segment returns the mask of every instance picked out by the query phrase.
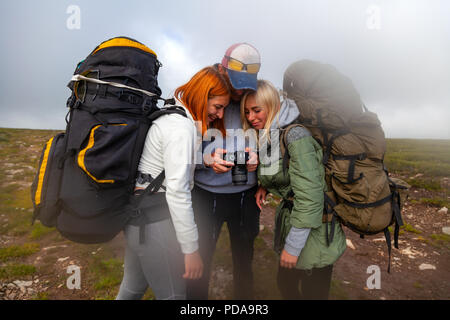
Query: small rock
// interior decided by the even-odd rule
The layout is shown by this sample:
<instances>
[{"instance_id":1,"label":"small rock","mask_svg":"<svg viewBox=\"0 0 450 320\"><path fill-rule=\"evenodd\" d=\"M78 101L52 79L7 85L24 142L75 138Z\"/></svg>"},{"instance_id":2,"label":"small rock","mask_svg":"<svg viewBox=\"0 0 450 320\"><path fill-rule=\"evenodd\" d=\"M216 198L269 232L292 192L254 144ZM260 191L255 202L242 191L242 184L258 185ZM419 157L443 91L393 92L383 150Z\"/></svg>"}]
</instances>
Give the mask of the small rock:
<instances>
[{"instance_id":1,"label":"small rock","mask_svg":"<svg viewBox=\"0 0 450 320\"><path fill-rule=\"evenodd\" d=\"M58 246L52 246L44 248L42 249L46 251L47 250L53 249L56 248L64 248L68 246L66 245L62 245Z\"/></svg>"},{"instance_id":2,"label":"small rock","mask_svg":"<svg viewBox=\"0 0 450 320\"><path fill-rule=\"evenodd\" d=\"M346 239L346 241L347 247L352 248L350 249L356 250L356 249L351 240L350 239Z\"/></svg>"},{"instance_id":3,"label":"small rock","mask_svg":"<svg viewBox=\"0 0 450 320\"><path fill-rule=\"evenodd\" d=\"M265 226L262 224L260 224L259 229L261 231L263 231Z\"/></svg>"},{"instance_id":4,"label":"small rock","mask_svg":"<svg viewBox=\"0 0 450 320\"><path fill-rule=\"evenodd\" d=\"M450 227L443 227L442 230L443 233L449 235L450 235Z\"/></svg>"},{"instance_id":5,"label":"small rock","mask_svg":"<svg viewBox=\"0 0 450 320\"><path fill-rule=\"evenodd\" d=\"M434 265L428 264L423 263L423 265L422 263L419 267L420 270L436 270L436 267Z\"/></svg>"},{"instance_id":6,"label":"small rock","mask_svg":"<svg viewBox=\"0 0 450 320\"><path fill-rule=\"evenodd\" d=\"M351 283L347 281L342 281L343 283L347 285Z\"/></svg>"},{"instance_id":7,"label":"small rock","mask_svg":"<svg viewBox=\"0 0 450 320\"><path fill-rule=\"evenodd\" d=\"M423 176L423 174L419 173L417 174L412 178L418 178Z\"/></svg>"},{"instance_id":8,"label":"small rock","mask_svg":"<svg viewBox=\"0 0 450 320\"><path fill-rule=\"evenodd\" d=\"M25 287L30 286L32 285L32 281L23 281L17 280L12 283L16 284L19 287Z\"/></svg>"},{"instance_id":9,"label":"small rock","mask_svg":"<svg viewBox=\"0 0 450 320\"><path fill-rule=\"evenodd\" d=\"M62 262L70 258L68 257L64 257L66 258L60 258L56 261L58 262Z\"/></svg>"},{"instance_id":10,"label":"small rock","mask_svg":"<svg viewBox=\"0 0 450 320\"><path fill-rule=\"evenodd\" d=\"M448 208L444 207L442 208L437 212L441 214L442 213L443 214L447 214L448 212Z\"/></svg>"},{"instance_id":11,"label":"small rock","mask_svg":"<svg viewBox=\"0 0 450 320\"><path fill-rule=\"evenodd\" d=\"M384 297L380 297L380 300L386 300L386 298Z\"/></svg>"},{"instance_id":12,"label":"small rock","mask_svg":"<svg viewBox=\"0 0 450 320\"><path fill-rule=\"evenodd\" d=\"M408 256L408 258L413 259L415 259L415 255L418 253L412 250L411 251L411 247L407 247L407 248L400 251L403 254Z\"/></svg>"}]
</instances>

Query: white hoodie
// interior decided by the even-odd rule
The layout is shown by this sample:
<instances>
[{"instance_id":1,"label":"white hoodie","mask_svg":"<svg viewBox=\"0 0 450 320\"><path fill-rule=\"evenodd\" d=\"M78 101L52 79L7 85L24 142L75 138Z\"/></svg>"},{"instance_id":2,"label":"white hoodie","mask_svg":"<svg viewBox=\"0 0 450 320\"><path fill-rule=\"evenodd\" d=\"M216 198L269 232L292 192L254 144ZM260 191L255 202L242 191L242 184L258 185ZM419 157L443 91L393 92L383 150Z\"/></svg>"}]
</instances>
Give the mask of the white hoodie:
<instances>
[{"instance_id":1,"label":"white hoodie","mask_svg":"<svg viewBox=\"0 0 450 320\"><path fill-rule=\"evenodd\" d=\"M195 156L201 143L201 136L197 135L197 131L194 120L188 110L178 100L176 105L180 105L186 110L187 118L178 114L163 115L154 121L148 132L140 162L138 170L145 174L149 174L154 178L165 169L165 179L162 185L166 187L166 198L178 241L184 254L188 254L198 250L198 233L196 224L194 218L191 196L191 191L194 184ZM136 184L137 187L146 187L148 184Z\"/></svg>"}]
</instances>

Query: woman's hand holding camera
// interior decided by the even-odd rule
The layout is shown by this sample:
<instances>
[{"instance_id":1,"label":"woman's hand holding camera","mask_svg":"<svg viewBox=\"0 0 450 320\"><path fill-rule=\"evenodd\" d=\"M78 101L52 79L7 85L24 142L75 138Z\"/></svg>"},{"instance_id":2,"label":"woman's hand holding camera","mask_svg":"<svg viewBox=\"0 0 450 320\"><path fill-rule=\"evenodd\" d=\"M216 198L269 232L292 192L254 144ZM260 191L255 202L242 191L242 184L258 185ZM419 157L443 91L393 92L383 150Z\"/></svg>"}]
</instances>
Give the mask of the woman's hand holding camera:
<instances>
[{"instance_id":1,"label":"woman's hand holding camera","mask_svg":"<svg viewBox=\"0 0 450 320\"><path fill-rule=\"evenodd\" d=\"M254 152L249 148L248 147L244 150L249 153L249 159L246 164L247 166L247 170L248 172L252 172L256 171L259 163L258 157L257 153Z\"/></svg>"},{"instance_id":2,"label":"woman's hand holding camera","mask_svg":"<svg viewBox=\"0 0 450 320\"><path fill-rule=\"evenodd\" d=\"M234 163L223 160L223 155L227 153L226 149L217 148L213 154L211 155L206 155L204 156L204 160L205 166L210 167L218 174L227 172L231 170L232 166L234 166Z\"/></svg>"},{"instance_id":3,"label":"woman's hand holding camera","mask_svg":"<svg viewBox=\"0 0 450 320\"><path fill-rule=\"evenodd\" d=\"M204 162L205 166L210 167L218 174L223 173L230 171L235 164L232 162L224 160L224 155L228 151L225 149L217 148L213 154L204 156ZM245 151L249 153L249 158L246 163L246 167L248 172L254 172L257 168L259 163L257 154L249 149L251 148L246 148Z\"/></svg>"}]
</instances>

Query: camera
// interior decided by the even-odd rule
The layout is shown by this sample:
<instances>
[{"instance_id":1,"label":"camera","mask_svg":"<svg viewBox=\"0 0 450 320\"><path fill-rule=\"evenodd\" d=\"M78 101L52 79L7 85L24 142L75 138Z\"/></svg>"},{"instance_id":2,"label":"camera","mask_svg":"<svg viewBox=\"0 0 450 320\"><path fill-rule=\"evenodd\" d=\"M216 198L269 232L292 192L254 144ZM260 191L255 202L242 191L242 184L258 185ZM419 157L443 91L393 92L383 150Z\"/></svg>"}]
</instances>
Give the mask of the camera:
<instances>
[{"instance_id":1,"label":"camera","mask_svg":"<svg viewBox=\"0 0 450 320\"><path fill-rule=\"evenodd\" d=\"M238 151L231 153L225 153L223 156L223 160L234 163L231 171L232 177L232 181L234 185L245 185L247 182L247 170L246 163L249 159L249 153L244 151Z\"/></svg>"}]
</instances>

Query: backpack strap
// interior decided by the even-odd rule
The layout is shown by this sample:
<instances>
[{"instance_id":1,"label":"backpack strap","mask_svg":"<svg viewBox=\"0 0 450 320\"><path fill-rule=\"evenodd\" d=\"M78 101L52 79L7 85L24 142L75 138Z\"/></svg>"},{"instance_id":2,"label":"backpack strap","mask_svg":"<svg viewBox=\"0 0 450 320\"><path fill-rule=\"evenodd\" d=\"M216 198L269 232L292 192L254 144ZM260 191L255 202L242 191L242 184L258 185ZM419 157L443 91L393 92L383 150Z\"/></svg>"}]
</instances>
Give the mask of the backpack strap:
<instances>
[{"instance_id":1,"label":"backpack strap","mask_svg":"<svg viewBox=\"0 0 450 320\"><path fill-rule=\"evenodd\" d=\"M141 192L137 196L137 198L134 204L136 214L132 217L138 217L142 215L142 213L140 210L140 205L143 201L144 197L152 194L156 192L161 188L163 188L162 184L165 178L165 170L163 170L158 176L151 180L149 185ZM175 106L165 107L157 111L152 113L149 117L150 121L154 121L159 117L163 115L170 114L179 114L185 117L187 117L186 111L182 107L174 105ZM139 240L140 244L145 243L145 227L147 223L146 219L144 218L140 220L139 231Z\"/></svg>"},{"instance_id":2,"label":"backpack strap","mask_svg":"<svg viewBox=\"0 0 450 320\"><path fill-rule=\"evenodd\" d=\"M388 249L389 258L388 263L388 268L387 272L390 273L391 259L391 239L390 232L388 228L385 228L384 230L384 234L385 236Z\"/></svg>"},{"instance_id":3,"label":"backpack strap","mask_svg":"<svg viewBox=\"0 0 450 320\"><path fill-rule=\"evenodd\" d=\"M363 178L365 174L361 173L360 173L359 177L355 178L354 179L355 164L356 160L357 160L361 161L366 159L368 154L364 153L353 155L337 155L330 153L331 156L336 160L346 160L350 161L347 178L347 182L343 182L338 179L342 184L351 184ZM333 172L332 176L330 177L337 179Z\"/></svg>"},{"instance_id":4,"label":"backpack strap","mask_svg":"<svg viewBox=\"0 0 450 320\"><path fill-rule=\"evenodd\" d=\"M399 228L404 225L403 220L401 214L401 203L399 189L408 189L405 187L397 184L391 179L390 179L388 175L388 180L390 184L393 189L392 194L392 201L393 219L395 220L394 239L394 247L398 249L398 247Z\"/></svg>"},{"instance_id":5,"label":"backpack strap","mask_svg":"<svg viewBox=\"0 0 450 320\"><path fill-rule=\"evenodd\" d=\"M333 241L335 229L336 219L337 221L338 216L334 208L336 204L325 191L324 194L324 202L325 210L324 215L326 214L327 218L325 228L326 226L326 241L328 247L332 241ZM332 214L331 227L330 235L328 232L328 215Z\"/></svg>"},{"instance_id":6,"label":"backpack strap","mask_svg":"<svg viewBox=\"0 0 450 320\"><path fill-rule=\"evenodd\" d=\"M146 188L136 196L134 203L133 210L134 214L132 214L130 218L140 218L139 231L139 243L141 244L145 243L145 227L147 223L147 219L145 219L144 213L140 210L140 206L145 196L147 196L157 192L162 186L162 184L165 178L165 172L164 170L155 178L154 178Z\"/></svg>"},{"instance_id":7,"label":"backpack strap","mask_svg":"<svg viewBox=\"0 0 450 320\"><path fill-rule=\"evenodd\" d=\"M183 107L176 105L172 105L168 107L164 107L159 110L154 112L148 117L150 121L153 121L160 117L160 116L170 114L177 114L187 117L187 115L185 110Z\"/></svg>"},{"instance_id":8,"label":"backpack strap","mask_svg":"<svg viewBox=\"0 0 450 320\"><path fill-rule=\"evenodd\" d=\"M285 127L281 128L280 143L279 142L280 148L280 149L283 161L283 172L285 176L287 172L287 168L289 167L289 157L288 148L287 137L290 130L295 127L304 127L304 126L300 124L295 123L293 124L288 125Z\"/></svg>"}]
</instances>

